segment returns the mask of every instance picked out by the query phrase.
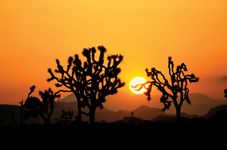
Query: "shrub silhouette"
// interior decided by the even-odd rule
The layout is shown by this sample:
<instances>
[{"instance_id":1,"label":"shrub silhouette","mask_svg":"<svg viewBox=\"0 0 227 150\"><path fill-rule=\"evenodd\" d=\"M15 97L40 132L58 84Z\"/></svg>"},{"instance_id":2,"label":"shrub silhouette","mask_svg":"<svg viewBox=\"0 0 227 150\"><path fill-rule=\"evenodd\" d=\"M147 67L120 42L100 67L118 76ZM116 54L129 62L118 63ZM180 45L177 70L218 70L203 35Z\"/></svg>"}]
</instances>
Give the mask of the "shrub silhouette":
<instances>
[{"instance_id":1,"label":"shrub silhouette","mask_svg":"<svg viewBox=\"0 0 227 150\"><path fill-rule=\"evenodd\" d=\"M224 92L225 96L224 94L224 97L227 98L227 89L225 89Z\"/></svg>"},{"instance_id":2,"label":"shrub silhouette","mask_svg":"<svg viewBox=\"0 0 227 150\"><path fill-rule=\"evenodd\" d=\"M187 68L185 64L183 63L175 68L174 67L174 62L173 62L171 57L169 57L168 60L168 69L170 78L170 82L167 78L163 73L155 68L153 68L149 71L150 70L146 69L147 76L152 78L151 79L151 80L144 84L135 86L135 88L139 88L137 90L143 89L141 88L144 87L148 90L144 94L147 95L149 101L151 98L151 94L152 86L155 86L162 94L161 99L160 97L160 102L164 104L164 108L161 110L165 111L165 110L170 108L172 101L174 105L176 110L176 114L177 120L181 120L181 108L183 104L185 101L189 104L191 104L189 97L189 90L188 85L189 83L198 82L199 80L200 79L193 74L186 74Z\"/></svg>"},{"instance_id":3,"label":"shrub silhouette","mask_svg":"<svg viewBox=\"0 0 227 150\"><path fill-rule=\"evenodd\" d=\"M25 119L26 120L30 118L31 117L36 118L39 116L42 118L45 124L49 124L50 122L51 115L53 114L54 106L55 102L55 98L59 98L60 96L59 91L55 93L49 88L48 90L43 91L39 91L39 95L40 95L42 100L41 100L38 98L30 95L34 92L35 88L35 86L33 85L30 89L30 91L27 98L26 99L24 103L23 99L20 103L21 120L21 124L23 124L23 120Z\"/></svg>"},{"instance_id":4,"label":"shrub silhouette","mask_svg":"<svg viewBox=\"0 0 227 150\"><path fill-rule=\"evenodd\" d=\"M105 97L109 95L116 94L119 88L121 88L125 83L120 80L118 76L121 70L118 66L123 61L123 55L111 55L107 57L107 63L104 63L104 57L106 50L104 46L98 46L99 53L99 57L95 56L96 54L96 48L93 47L88 49L84 49L82 53L86 60L83 63L77 54L73 57L68 57L68 64L66 68L63 67L58 59L56 60L57 66L55 73L49 68L48 71L51 76L47 81L51 81L53 80L57 81L56 86L61 88L62 86L66 88L65 92L71 92L75 95L77 102L77 121L82 122L82 114L88 116L91 124L95 122L95 113L97 107L103 108L103 104L106 100L105 101ZM84 108L87 108L88 112L84 112Z\"/></svg>"},{"instance_id":5,"label":"shrub silhouette","mask_svg":"<svg viewBox=\"0 0 227 150\"><path fill-rule=\"evenodd\" d=\"M63 110L62 109L62 113L59 120L57 118L57 123L63 125L68 125L72 123L73 113L73 111L67 111L67 112Z\"/></svg>"},{"instance_id":6,"label":"shrub silhouette","mask_svg":"<svg viewBox=\"0 0 227 150\"><path fill-rule=\"evenodd\" d=\"M134 112L131 112L130 116L123 117L123 118L127 123L132 124L133 124L139 121L139 118L134 117Z\"/></svg>"}]
</instances>

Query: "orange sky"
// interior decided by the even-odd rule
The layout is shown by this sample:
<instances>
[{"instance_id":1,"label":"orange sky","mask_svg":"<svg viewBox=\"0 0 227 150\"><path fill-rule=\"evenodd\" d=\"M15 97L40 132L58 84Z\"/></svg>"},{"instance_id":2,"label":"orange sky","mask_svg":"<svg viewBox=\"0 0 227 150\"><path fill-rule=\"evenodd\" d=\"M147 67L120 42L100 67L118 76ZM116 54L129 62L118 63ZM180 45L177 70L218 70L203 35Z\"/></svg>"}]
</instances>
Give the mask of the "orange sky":
<instances>
[{"instance_id":1,"label":"orange sky","mask_svg":"<svg viewBox=\"0 0 227 150\"><path fill-rule=\"evenodd\" d=\"M55 59L58 58L63 61L67 61L67 57L76 53L81 53L82 48L103 45L107 47L109 54L121 53L125 58L122 64L122 70L121 77L128 84L130 79L137 75L145 76L145 68L156 67L166 71L167 67L167 57L171 55L176 63L184 62L188 65L189 71L194 73L201 78L200 82L191 86L193 92L198 92L219 98L223 97L223 89L227 87L227 81L221 81L221 78L227 74L227 0L141 0L137 1L125 0L63 0L0 0L0 67L1 71L0 76L0 103L12 103L17 104L20 99L25 98L30 85L35 84L42 90L50 85L45 81L48 76L47 68L55 66ZM120 92L130 92L127 84Z\"/></svg>"}]
</instances>

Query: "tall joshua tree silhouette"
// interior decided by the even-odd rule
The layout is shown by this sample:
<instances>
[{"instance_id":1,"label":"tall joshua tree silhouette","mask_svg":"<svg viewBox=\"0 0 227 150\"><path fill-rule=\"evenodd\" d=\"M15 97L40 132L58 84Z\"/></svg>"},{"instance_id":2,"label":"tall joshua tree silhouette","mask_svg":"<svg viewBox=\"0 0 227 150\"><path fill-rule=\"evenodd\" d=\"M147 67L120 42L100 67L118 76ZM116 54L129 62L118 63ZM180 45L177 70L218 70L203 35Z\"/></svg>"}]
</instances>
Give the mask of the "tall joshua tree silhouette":
<instances>
[{"instance_id":1,"label":"tall joshua tree silhouette","mask_svg":"<svg viewBox=\"0 0 227 150\"><path fill-rule=\"evenodd\" d=\"M44 120L45 124L49 124L50 122L50 118L53 113L55 101L55 98L59 98L60 96L59 92L62 92L60 91L59 91L55 93L49 88L48 90L43 91L39 91L39 95L41 96L41 100L38 98L30 95L34 92L35 88L35 86L33 85L30 89L30 91L24 103L23 99L20 103L21 120L21 124L23 124L23 120L31 117L36 118L39 116Z\"/></svg>"},{"instance_id":2,"label":"tall joshua tree silhouette","mask_svg":"<svg viewBox=\"0 0 227 150\"><path fill-rule=\"evenodd\" d=\"M185 100L188 104L192 104L189 98L189 90L188 85L189 83L198 82L199 80L200 79L193 74L186 74L187 68L185 64L183 63L175 68L174 67L174 62L173 62L171 57L169 57L168 60L168 69L170 78L170 82L167 78L163 73L155 68L153 68L149 71L150 70L146 69L147 76L152 78L151 79L151 80L144 84L135 86L135 88L139 88L136 90L140 90L143 86L144 87L148 90L144 94L147 95L149 101L151 98L151 94L152 86L155 86L162 94L161 99L160 97L160 102L164 104L164 108L161 110L165 111L165 110L170 108L172 102L174 105L176 110L176 114L177 120L181 120L181 109L182 105Z\"/></svg>"},{"instance_id":3,"label":"tall joshua tree silhouette","mask_svg":"<svg viewBox=\"0 0 227 150\"><path fill-rule=\"evenodd\" d=\"M106 96L111 95L117 93L119 88L123 87L125 83L121 81L119 77L118 77L121 70L119 66L123 59L123 55L111 55L107 57L107 63L104 63L104 58L106 50L102 45L98 47L99 52L99 56L95 56L96 52L96 48L93 47L88 49L84 49L82 53L86 60L83 63L77 54L73 57L68 57L68 64L66 68L63 67L58 59L56 60L57 68L54 73L49 67L48 71L51 76L47 81L51 81L53 80L57 81L56 86L59 87L65 87L67 92L71 92L75 95L77 102L77 119L80 123L82 120L82 114L83 114L89 117L89 121L91 124L95 122L95 113L97 107L103 108L103 104L106 100ZM88 108L88 112L85 112L83 108Z\"/></svg>"},{"instance_id":4,"label":"tall joshua tree silhouette","mask_svg":"<svg viewBox=\"0 0 227 150\"><path fill-rule=\"evenodd\" d=\"M225 96L224 94L224 97L227 98L227 89L225 89L224 92Z\"/></svg>"}]
</instances>

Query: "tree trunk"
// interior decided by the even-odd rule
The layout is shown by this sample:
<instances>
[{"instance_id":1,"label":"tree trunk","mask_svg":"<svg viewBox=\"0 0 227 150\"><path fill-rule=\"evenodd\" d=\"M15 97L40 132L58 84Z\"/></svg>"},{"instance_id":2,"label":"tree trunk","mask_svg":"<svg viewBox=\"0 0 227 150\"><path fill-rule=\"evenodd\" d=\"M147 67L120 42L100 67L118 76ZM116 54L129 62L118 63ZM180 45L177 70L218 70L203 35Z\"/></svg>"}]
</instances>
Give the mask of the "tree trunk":
<instances>
[{"instance_id":1,"label":"tree trunk","mask_svg":"<svg viewBox=\"0 0 227 150\"><path fill-rule=\"evenodd\" d=\"M91 108L89 112L89 122L90 124L94 124L95 122L95 116L96 108Z\"/></svg>"},{"instance_id":2,"label":"tree trunk","mask_svg":"<svg viewBox=\"0 0 227 150\"><path fill-rule=\"evenodd\" d=\"M47 124L50 124L51 122L51 114L48 114L47 119Z\"/></svg>"},{"instance_id":3,"label":"tree trunk","mask_svg":"<svg viewBox=\"0 0 227 150\"><path fill-rule=\"evenodd\" d=\"M40 114L40 116L43 120L45 124L45 125L49 125L50 123L49 117L45 117L45 115L44 114Z\"/></svg>"},{"instance_id":4,"label":"tree trunk","mask_svg":"<svg viewBox=\"0 0 227 150\"><path fill-rule=\"evenodd\" d=\"M77 100L77 114L76 121L80 122L81 124L82 120L82 116L81 105L81 101L79 100Z\"/></svg>"},{"instance_id":5,"label":"tree trunk","mask_svg":"<svg viewBox=\"0 0 227 150\"><path fill-rule=\"evenodd\" d=\"M181 107L177 106L179 107L176 107L176 115L177 121L180 121L181 119Z\"/></svg>"},{"instance_id":6,"label":"tree trunk","mask_svg":"<svg viewBox=\"0 0 227 150\"><path fill-rule=\"evenodd\" d=\"M174 105L176 110L176 120L179 121L181 120L181 107L177 102L177 96L175 95L172 100L173 100Z\"/></svg>"},{"instance_id":7,"label":"tree trunk","mask_svg":"<svg viewBox=\"0 0 227 150\"><path fill-rule=\"evenodd\" d=\"M24 115L23 117L24 114L22 110L20 113L20 123L22 127L24 124Z\"/></svg>"}]
</instances>

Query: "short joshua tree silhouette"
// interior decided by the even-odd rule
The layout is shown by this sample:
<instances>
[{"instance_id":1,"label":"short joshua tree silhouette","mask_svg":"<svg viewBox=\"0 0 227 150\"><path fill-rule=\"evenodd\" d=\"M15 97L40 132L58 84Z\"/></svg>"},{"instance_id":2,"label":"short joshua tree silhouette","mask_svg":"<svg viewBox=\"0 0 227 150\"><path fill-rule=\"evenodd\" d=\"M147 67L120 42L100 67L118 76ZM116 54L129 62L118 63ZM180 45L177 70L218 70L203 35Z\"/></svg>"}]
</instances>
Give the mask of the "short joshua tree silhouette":
<instances>
[{"instance_id":1,"label":"short joshua tree silhouette","mask_svg":"<svg viewBox=\"0 0 227 150\"><path fill-rule=\"evenodd\" d=\"M41 100L38 98L30 95L34 92L35 88L35 86L33 85L30 89L30 91L24 103L23 99L20 103L21 120L21 124L23 124L23 122L24 118L26 120L30 118L31 117L36 118L39 116L44 120L45 124L49 124L50 122L51 116L53 113L55 101L55 99L60 97L59 91L55 93L49 88L48 90L43 91L39 91L39 95L41 96Z\"/></svg>"},{"instance_id":2,"label":"short joshua tree silhouette","mask_svg":"<svg viewBox=\"0 0 227 150\"><path fill-rule=\"evenodd\" d=\"M107 62L104 61L106 49L102 46L98 47L99 52L99 56L95 56L97 53L94 47L88 49L84 49L82 53L86 60L83 63L77 54L73 57L68 57L68 64L66 68L63 67L58 59L56 60L57 68L54 73L51 69L47 69L51 76L47 81L51 81L53 80L57 81L56 86L58 87L62 87L66 88L65 92L71 92L75 95L77 102L77 119L80 123L82 120L82 114L89 116L89 122L94 124L95 120L95 113L97 107L103 108L103 104L106 100L106 96L118 93L118 89L124 86L124 82L122 82L118 76L121 70L119 66L123 59L123 55L111 55L107 57ZM88 112L84 112L84 108L87 108Z\"/></svg>"},{"instance_id":3,"label":"short joshua tree silhouette","mask_svg":"<svg viewBox=\"0 0 227 150\"><path fill-rule=\"evenodd\" d=\"M144 84L135 86L139 91L142 87L144 87L148 90L144 94L147 95L149 101L151 98L151 94L152 86L155 86L162 94L161 99L160 97L160 102L164 104L164 108L161 110L165 111L165 110L170 108L172 102L174 105L176 110L176 114L177 120L181 120L181 108L183 104L185 101L189 104L191 104L191 102L189 98L189 90L188 85L189 83L198 82L199 80L200 79L193 74L186 74L187 68L185 64L183 63L175 68L174 67L174 62L173 62L171 57L169 57L168 62L168 68L170 79L171 80L168 80L166 75L165 75L160 71L155 68L153 68L149 71L150 70L146 69L147 76L152 78L151 79L151 80Z\"/></svg>"},{"instance_id":4,"label":"short joshua tree silhouette","mask_svg":"<svg viewBox=\"0 0 227 150\"><path fill-rule=\"evenodd\" d=\"M123 119L127 121L127 123L132 124L136 122L137 120L138 122L138 118L134 117L134 112L131 112L130 116L123 117Z\"/></svg>"},{"instance_id":5,"label":"short joshua tree silhouette","mask_svg":"<svg viewBox=\"0 0 227 150\"><path fill-rule=\"evenodd\" d=\"M68 125L72 123L73 113L73 111L67 111L67 112L63 110L62 109L62 113L59 120L57 118L57 123L60 124L64 125Z\"/></svg>"},{"instance_id":6,"label":"short joshua tree silhouette","mask_svg":"<svg viewBox=\"0 0 227 150\"><path fill-rule=\"evenodd\" d=\"M227 89L225 89L224 92L225 96L224 94L224 97L227 98Z\"/></svg>"}]
</instances>

